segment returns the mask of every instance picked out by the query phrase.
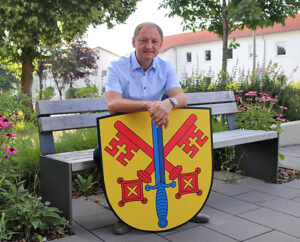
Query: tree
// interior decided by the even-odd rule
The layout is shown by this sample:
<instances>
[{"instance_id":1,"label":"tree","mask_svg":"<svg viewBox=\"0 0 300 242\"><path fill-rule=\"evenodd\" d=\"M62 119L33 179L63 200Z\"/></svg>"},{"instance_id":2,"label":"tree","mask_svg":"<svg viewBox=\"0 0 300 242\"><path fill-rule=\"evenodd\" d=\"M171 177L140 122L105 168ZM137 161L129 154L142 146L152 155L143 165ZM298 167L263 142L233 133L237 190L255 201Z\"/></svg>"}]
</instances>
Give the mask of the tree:
<instances>
[{"instance_id":1,"label":"tree","mask_svg":"<svg viewBox=\"0 0 300 242\"><path fill-rule=\"evenodd\" d=\"M271 26L275 23L284 23L285 18L289 15L293 15L299 11L299 0L276 0L272 1L266 0L164 0L159 7L170 8L169 17L177 15L183 18L183 22L182 22L184 29L194 31L198 29L205 30L215 33L222 39L223 43L222 69L225 74L227 70L228 42L228 35L237 29L242 29L246 27L254 29L258 26ZM225 75L223 74L223 81L225 81Z\"/></svg>"},{"instance_id":2,"label":"tree","mask_svg":"<svg viewBox=\"0 0 300 242\"><path fill-rule=\"evenodd\" d=\"M229 34L241 26L232 21L228 13L228 9L233 8L231 1L225 0L163 0L163 1L160 7L169 8L169 12L168 16L171 17L176 15L181 17L183 19L182 23L184 30L189 30L196 31L197 29L206 30L212 32L216 34L221 38L222 38L223 44L222 48L223 52L222 60L223 80L226 78L225 74L227 70L228 44L228 38Z\"/></svg>"},{"instance_id":3,"label":"tree","mask_svg":"<svg viewBox=\"0 0 300 242\"><path fill-rule=\"evenodd\" d=\"M77 80L81 78L87 78L97 67L97 53L92 49L86 46L85 42L77 38L76 42L69 45L68 46L64 45L56 46L52 52L51 50L51 57L48 61L52 75L61 99L62 99L62 91L65 89L66 85L70 85L71 88L73 83Z\"/></svg>"},{"instance_id":4,"label":"tree","mask_svg":"<svg viewBox=\"0 0 300 242\"><path fill-rule=\"evenodd\" d=\"M72 87L72 83L78 79L83 78L87 78L92 72L98 68L97 63L98 56L96 51L88 47L87 46L86 42L80 39L77 39L75 43L70 44L68 47L69 51L73 54L75 63L76 63L76 68L72 70L73 74L68 76L69 80L70 87Z\"/></svg>"},{"instance_id":5,"label":"tree","mask_svg":"<svg viewBox=\"0 0 300 242\"><path fill-rule=\"evenodd\" d=\"M16 88L18 81L8 70L1 68L1 65L0 67L0 93L2 93L8 91L8 90Z\"/></svg>"},{"instance_id":6,"label":"tree","mask_svg":"<svg viewBox=\"0 0 300 242\"><path fill-rule=\"evenodd\" d=\"M246 27L253 30L253 72L255 72L256 66L256 31L257 27L262 27L272 26L276 23L280 23L285 26L285 21L288 16L294 17L298 12L300 8L300 0L282 0L278 1L256 0L232 0L233 4L237 7L229 9L229 13L233 20L233 21L242 23L242 27Z\"/></svg>"},{"instance_id":7,"label":"tree","mask_svg":"<svg viewBox=\"0 0 300 242\"><path fill-rule=\"evenodd\" d=\"M0 8L0 20L1 24L0 33L0 45L2 48L0 54L2 61L13 63L18 62L22 63L22 68L21 83L22 91L30 97L32 97L33 61L39 58L40 54L40 46L43 45L48 48L60 43L63 39L69 42L74 39L77 35L84 33L90 24L94 26L106 23L111 29L115 24L124 22L127 18L135 9L137 0L101 0L103 1L87 0L83 1L79 0L56 0L50 1L16 0L1 1ZM32 107L31 102L27 105Z\"/></svg>"}]
</instances>

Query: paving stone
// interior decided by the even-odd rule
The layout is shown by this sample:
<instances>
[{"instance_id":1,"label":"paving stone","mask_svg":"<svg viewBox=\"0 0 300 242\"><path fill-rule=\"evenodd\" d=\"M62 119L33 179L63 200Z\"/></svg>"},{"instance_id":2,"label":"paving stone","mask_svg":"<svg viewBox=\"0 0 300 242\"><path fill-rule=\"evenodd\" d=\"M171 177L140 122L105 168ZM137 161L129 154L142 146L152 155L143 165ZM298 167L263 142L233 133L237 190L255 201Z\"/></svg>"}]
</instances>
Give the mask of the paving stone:
<instances>
[{"instance_id":1,"label":"paving stone","mask_svg":"<svg viewBox=\"0 0 300 242\"><path fill-rule=\"evenodd\" d=\"M84 198L80 198L78 199L74 199L73 202L73 220L89 230L98 228L111 225L112 224L114 224L117 219L113 213L109 210L90 200L91 199L85 200Z\"/></svg>"},{"instance_id":2,"label":"paving stone","mask_svg":"<svg viewBox=\"0 0 300 242\"><path fill-rule=\"evenodd\" d=\"M295 189L288 187L282 187L282 184L267 183L261 180L255 179L256 178L246 177L248 178L241 179L240 182L241 185L251 189L260 191L269 194L284 198L291 199L300 196L300 190Z\"/></svg>"},{"instance_id":3,"label":"paving stone","mask_svg":"<svg viewBox=\"0 0 300 242\"><path fill-rule=\"evenodd\" d=\"M300 196L291 200L294 200L292 201L300 202Z\"/></svg>"},{"instance_id":4,"label":"paving stone","mask_svg":"<svg viewBox=\"0 0 300 242\"><path fill-rule=\"evenodd\" d=\"M300 190L300 179L296 180L295 180L282 184L281 185L281 186L286 187L294 188L295 189ZM300 164L300 161L299 162Z\"/></svg>"},{"instance_id":5,"label":"paving stone","mask_svg":"<svg viewBox=\"0 0 300 242\"><path fill-rule=\"evenodd\" d=\"M245 176L238 174L230 172L224 171L214 171L214 179L219 180L226 181L230 180L229 181L235 180L239 181L241 179L246 178Z\"/></svg>"},{"instance_id":6,"label":"paving stone","mask_svg":"<svg viewBox=\"0 0 300 242\"><path fill-rule=\"evenodd\" d=\"M85 241L94 242L98 242L103 241L97 237L83 228L79 225L75 223L73 223L73 225L74 235L71 235L60 239L52 240L52 242L81 242Z\"/></svg>"},{"instance_id":7,"label":"paving stone","mask_svg":"<svg viewBox=\"0 0 300 242\"><path fill-rule=\"evenodd\" d=\"M197 241L202 242L234 242L238 241L226 236L211 230L202 226L198 226L193 228L169 235L164 238L168 239L169 241L178 242L184 242L182 241L191 242Z\"/></svg>"},{"instance_id":8,"label":"paving stone","mask_svg":"<svg viewBox=\"0 0 300 242\"><path fill-rule=\"evenodd\" d=\"M250 203L236 199L220 194L217 193L212 191L206 204L206 206L212 207L225 212L236 215L242 213L243 213L254 210L260 207Z\"/></svg>"},{"instance_id":9,"label":"paving stone","mask_svg":"<svg viewBox=\"0 0 300 242\"><path fill-rule=\"evenodd\" d=\"M162 236L170 235L171 234L181 231L189 229L195 227L199 226L199 224L193 222L190 222L186 223L183 225L168 231L164 232L159 232L158 234Z\"/></svg>"},{"instance_id":10,"label":"paving stone","mask_svg":"<svg viewBox=\"0 0 300 242\"><path fill-rule=\"evenodd\" d=\"M250 191L253 190L239 185L239 183L229 183L224 181L218 180L215 179L213 182L212 189L213 191L229 196L233 196L239 194L245 193Z\"/></svg>"},{"instance_id":11,"label":"paving stone","mask_svg":"<svg viewBox=\"0 0 300 242\"><path fill-rule=\"evenodd\" d=\"M126 242L142 242L140 241L147 242L165 242L169 241L165 239L156 233L139 231L134 229L128 233L121 235L117 235L113 234L113 230L112 226L111 226L99 229L97 229L92 231L93 233L104 241L107 242L121 242L119 241Z\"/></svg>"},{"instance_id":12,"label":"paving stone","mask_svg":"<svg viewBox=\"0 0 300 242\"><path fill-rule=\"evenodd\" d=\"M241 241L260 235L272 230L272 229L265 227L238 217L208 207L203 208L203 213L207 214L211 217L209 223L202 224L205 227L210 228L215 231L217 231L222 234L235 239Z\"/></svg>"},{"instance_id":13,"label":"paving stone","mask_svg":"<svg viewBox=\"0 0 300 242\"><path fill-rule=\"evenodd\" d=\"M298 202L291 200L284 199L278 198L274 198L274 199L261 202L260 205L274 210L292 215L300 218L300 205Z\"/></svg>"},{"instance_id":14,"label":"paving stone","mask_svg":"<svg viewBox=\"0 0 300 242\"><path fill-rule=\"evenodd\" d=\"M241 217L253 222L272 228L281 232L300 238L300 218L299 218L279 212L266 208L262 208L253 211L238 215Z\"/></svg>"},{"instance_id":15,"label":"paving stone","mask_svg":"<svg viewBox=\"0 0 300 242\"><path fill-rule=\"evenodd\" d=\"M234 198L248 202L253 203L259 205L260 205L266 201L276 199L274 198L278 198L278 197L268 194L258 191L251 191L246 193L238 195L237 195L232 198Z\"/></svg>"},{"instance_id":16,"label":"paving stone","mask_svg":"<svg viewBox=\"0 0 300 242\"><path fill-rule=\"evenodd\" d=\"M244 241L247 242L300 242L300 239L297 238L277 231L273 231L268 233L267 233L251 239Z\"/></svg>"},{"instance_id":17,"label":"paving stone","mask_svg":"<svg viewBox=\"0 0 300 242\"><path fill-rule=\"evenodd\" d=\"M94 195L88 197L89 199L93 201L98 200L99 202L97 203L107 209L109 209L110 206L109 205L105 197L104 193L100 194Z\"/></svg>"}]
</instances>

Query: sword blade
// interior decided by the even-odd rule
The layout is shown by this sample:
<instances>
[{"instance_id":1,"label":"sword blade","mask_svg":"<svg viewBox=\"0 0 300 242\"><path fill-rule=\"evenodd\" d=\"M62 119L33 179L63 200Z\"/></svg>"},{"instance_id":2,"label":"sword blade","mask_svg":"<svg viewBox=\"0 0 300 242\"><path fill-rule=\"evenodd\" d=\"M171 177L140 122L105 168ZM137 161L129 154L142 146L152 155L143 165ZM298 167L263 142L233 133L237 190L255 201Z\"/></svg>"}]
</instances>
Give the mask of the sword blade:
<instances>
[{"instance_id":1,"label":"sword blade","mask_svg":"<svg viewBox=\"0 0 300 242\"><path fill-rule=\"evenodd\" d=\"M152 126L153 146L154 162L155 172L156 184L160 184L161 183L165 184L165 169L164 158L163 143L162 128L160 125L157 129L155 126L153 122L152 121Z\"/></svg>"}]
</instances>

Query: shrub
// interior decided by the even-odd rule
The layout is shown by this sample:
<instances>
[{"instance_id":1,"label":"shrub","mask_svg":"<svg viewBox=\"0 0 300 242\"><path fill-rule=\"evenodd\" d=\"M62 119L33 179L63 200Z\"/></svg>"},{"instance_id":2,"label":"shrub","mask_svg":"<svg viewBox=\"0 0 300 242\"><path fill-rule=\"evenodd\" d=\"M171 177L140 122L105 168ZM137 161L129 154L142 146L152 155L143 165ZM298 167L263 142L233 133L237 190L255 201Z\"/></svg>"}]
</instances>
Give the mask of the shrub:
<instances>
[{"instance_id":1,"label":"shrub","mask_svg":"<svg viewBox=\"0 0 300 242\"><path fill-rule=\"evenodd\" d=\"M46 88L42 91L41 90L42 94L42 100L48 100L52 99L55 95L55 91L54 87L50 86Z\"/></svg>"},{"instance_id":2,"label":"shrub","mask_svg":"<svg viewBox=\"0 0 300 242\"><path fill-rule=\"evenodd\" d=\"M47 206L50 204L48 203L42 203L41 198L33 195L26 189L25 189L23 184L22 175L18 173L19 169L15 159L15 157L19 152L18 148L15 147L17 135L15 132L16 123L19 116L15 114L10 117L15 119L13 121L0 113L0 196L0 205L1 215L0 227L1 239L5 239L9 240L13 239L20 240L24 238L27 239L40 238L44 236L50 238L60 233L65 233L68 226L68 221L59 215L60 211L56 208Z\"/></svg>"},{"instance_id":3,"label":"shrub","mask_svg":"<svg viewBox=\"0 0 300 242\"><path fill-rule=\"evenodd\" d=\"M288 108L281 106L280 112L275 110L275 105L279 100L275 97L271 97L266 93L257 93L257 91L250 91L244 94L243 90L236 90L237 95L235 97L238 104L239 113L235 115L237 127L245 129L264 130L275 130L280 131L280 123L287 121L283 116L283 112Z\"/></svg>"}]
</instances>

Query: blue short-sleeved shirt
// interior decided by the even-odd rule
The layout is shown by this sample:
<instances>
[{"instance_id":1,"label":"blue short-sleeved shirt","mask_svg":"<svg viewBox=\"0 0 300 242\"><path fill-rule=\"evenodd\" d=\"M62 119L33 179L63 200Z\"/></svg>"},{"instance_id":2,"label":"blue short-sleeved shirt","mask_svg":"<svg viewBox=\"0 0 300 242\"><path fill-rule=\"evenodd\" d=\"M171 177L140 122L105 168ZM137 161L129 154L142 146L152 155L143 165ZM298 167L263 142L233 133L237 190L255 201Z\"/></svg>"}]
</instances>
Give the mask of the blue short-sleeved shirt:
<instances>
[{"instance_id":1,"label":"blue short-sleeved shirt","mask_svg":"<svg viewBox=\"0 0 300 242\"><path fill-rule=\"evenodd\" d=\"M169 90L176 87L180 87L180 85L176 73L174 69L169 62L163 60L159 57L155 57L151 66L145 72L136 60L135 51L128 57L121 57L119 60L111 62L107 72L106 87L106 92L113 91L121 93L122 97L127 99L138 100L146 100L153 101L160 100L163 94Z\"/></svg>"}]
</instances>

